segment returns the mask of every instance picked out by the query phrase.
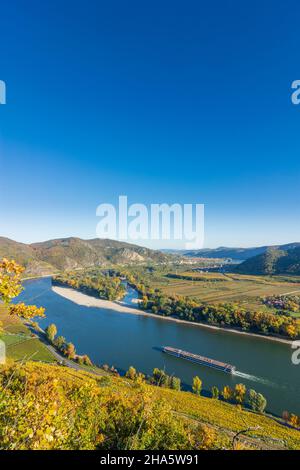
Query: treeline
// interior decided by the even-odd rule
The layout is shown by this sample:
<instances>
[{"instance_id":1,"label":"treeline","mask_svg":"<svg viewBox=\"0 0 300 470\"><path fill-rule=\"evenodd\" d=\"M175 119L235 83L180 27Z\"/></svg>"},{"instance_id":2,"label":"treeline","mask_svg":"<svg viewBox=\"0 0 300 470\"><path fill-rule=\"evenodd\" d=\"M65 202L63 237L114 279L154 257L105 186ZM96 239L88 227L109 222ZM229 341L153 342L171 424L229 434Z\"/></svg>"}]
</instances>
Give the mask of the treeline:
<instances>
[{"instance_id":1,"label":"treeline","mask_svg":"<svg viewBox=\"0 0 300 470\"><path fill-rule=\"evenodd\" d=\"M256 412L262 413L265 411L267 404L266 398L260 393L253 389L248 390L244 384L240 383L233 388L227 385L220 391L215 385L211 389L211 398L228 402L229 403L247 407ZM150 384L165 388L168 388L179 391L181 390L181 380L177 377L168 375L165 371L157 368L153 369L153 372L151 376L146 377L131 366L126 373L126 377L138 383L146 381ZM202 381L197 375L193 379L192 390L194 394L200 396L202 392Z\"/></svg>"},{"instance_id":2,"label":"treeline","mask_svg":"<svg viewBox=\"0 0 300 470\"><path fill-rule=\"evenodd\" d=\"M224 282L224 278L223 278L216 276L209 278L206 276L195 275L189 274L181 274L169 273L165 276L168 278L175 279L179 279L188 281L203 282Z\"/></svg>"},{"instance_id":3,"label":"treeline","mask_svg":"<svg viewBox=\"0 0 300 470\"><path fill-rule=\"evenodd\" d=\"M57 328L55 324L50 324L45 330L46 338L48 339L49 343L53 345L56 349L69 359L77 362L82 365L92 366L92 362L88 355L78 355L75 347L73 343L69 342L62 336L57 336ZM33 327L39 327L32 322Z\"/></svg>"},{"instance_id":4,"label":"treeline","mask_svg":"<svg viewBox=\"0 0 300 470\"><path fill-rule=\"evenodd\" d=\"M90 274L85 272L85 273L68 272L68 273L53 277L52 281L54 285L58 285L67 286L81 291L86 294L96 296L102 299L111 300L118 300L123 298L126 293L126 289L119 278L111 275L107 271L106 275L100 272Z\"/></svg>"},{"instance_id":5,"label":"treeline","mask_svg":"<svg viewBox=\"0 0 300 470\"><path fill-rule=\"evenodd\" d=\"M287 314L286 310L276 314L259 310L255 311L249 310L236 303L205 304L191 298L182 296L166 296L158 289L153 289L143 275L137 274L127 270L114 272L116 276L126 277L129 284L137 290L141 298L139 306L142 309L158 315L169 316L187 321L208 323L215 326L237 328L242 329L243 331L269 335L277 335L293 339L300 338L300 319L294 318ZM295 303L295 296L293 299Z\"/></svg>"},{"instance_id":6,"label":"treeline","mask_svg":"<svg viewBox=\"0 0 300 470\"><path fill-rule=\"evenodd\" d=\"M239 328L246 331L268 335L279 335L294 339L300 337L300 320L284 315L277 315L272 313L260 311L251 311L246 309L235 303L213 304L202 304L190 298L177 296L169 297L157 292L151 293L143 293L142 300L140 304L141 309L150 311L155 314L166 316L171 316L185 320L195 322L202 322L223 327L230 327Z\"/></svg>"}]
</instances>

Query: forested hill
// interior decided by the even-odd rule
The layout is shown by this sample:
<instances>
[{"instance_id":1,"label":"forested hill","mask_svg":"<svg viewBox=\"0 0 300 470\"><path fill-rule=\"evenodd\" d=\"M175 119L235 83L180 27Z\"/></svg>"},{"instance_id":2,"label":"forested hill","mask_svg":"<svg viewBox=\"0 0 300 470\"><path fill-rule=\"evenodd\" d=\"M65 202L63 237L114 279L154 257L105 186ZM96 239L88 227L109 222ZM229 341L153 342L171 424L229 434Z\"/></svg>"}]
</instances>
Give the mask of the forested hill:
<instances>
[{"instance_id":1,"label":"forested hill","mask_svg":"<svg viewBox=\"0 0 300 470\"><path fill-rule=\"evenodd\" d=\"M298 247L300 247L300 243L288 243L290 244L271 246L264 246L244 248L240 247L220 247L211 249L207 248L197 250L182 252L180 253L186 256L194 257L217 258L230 258L233 260L246 260L255 256L257 256L267 252L270 249L277 249L285 251Z\"/></svg>"},{"instance_id":2,"label":"forested hill","mask_svg":"<svg viewBox=\"0 0 300 470\"><path fill-rule=\"evenodd\" d=\"M26 274L31 275L37 275L50 274L58 270L82 268L96 266L104 266L114 263L124 264L152 262L157 263L163 263L167 262L171 259L171 255L164 254L159 251L151 250L140 246L108 239L97 239L85 240L73 237L51 240L39 243L29 244L19 243L4 237L0 237L0 259L4 257L14 260L26 267Z\"/></svg>"},{"instance_id":3,"label":"forested hill","mask_svg":"<svg viewBox=\"0 0 300 470\"><path fill-rule=\"evenodd\" d=\"M242 274L247 274L268 275L279 274L300 275L300 246L286 251L277 249L268 249L265 253L251 258L245 261L236 267L236 271Z\"/></svg>"}]
</instances>

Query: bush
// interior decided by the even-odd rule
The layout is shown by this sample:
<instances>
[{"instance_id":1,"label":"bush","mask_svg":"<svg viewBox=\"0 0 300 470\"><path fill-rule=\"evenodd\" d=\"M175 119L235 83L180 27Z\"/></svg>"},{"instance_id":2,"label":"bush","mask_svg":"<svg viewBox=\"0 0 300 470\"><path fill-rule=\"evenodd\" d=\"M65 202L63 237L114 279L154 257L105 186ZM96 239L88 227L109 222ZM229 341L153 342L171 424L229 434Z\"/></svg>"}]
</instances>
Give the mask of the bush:
<instances>
[{"instance_id":1,"label":"bush","mask_svg":"<svg viewBox=\"0 0 300 470\"><path fill-rule=\"evenodd\" d=\"M261 394L252 389L250 389L248 395L248 403L251 409L258 412L263 413L267 405L267 401L265 397Z\"/></svg>"}]
</instances>

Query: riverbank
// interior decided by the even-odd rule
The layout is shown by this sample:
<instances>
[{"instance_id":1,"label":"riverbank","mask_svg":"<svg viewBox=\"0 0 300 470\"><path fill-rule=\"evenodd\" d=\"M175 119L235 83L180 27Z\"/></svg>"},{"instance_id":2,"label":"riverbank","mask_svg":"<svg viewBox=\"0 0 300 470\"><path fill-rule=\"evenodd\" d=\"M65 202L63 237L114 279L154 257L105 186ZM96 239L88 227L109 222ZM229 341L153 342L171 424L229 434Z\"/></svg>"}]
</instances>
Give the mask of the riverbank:
<instances>
[{"instance_id":1,"label":"riverbank","mask_svg":"<svg viewBox=\"0 0 300 470\"><path fill-rule=\"evenodd\" d=\"M293 341L286 339L273 336L267 336L243 331L230 328L224 328L217 326L183 320L170 317L166 317L151 313L141 310L137 307L129 307L119 302L110 301L96 298L82 293L71 288L52 286L52 291L61 296L79 305L87 307L94 307L112 310L122 313L128 313L136 315L140 315L154 318L202 328L206 328L212 330L216 330L245 336L258 338L264 340L288 344L290 347Z\"/></svg>"}]
</instances>

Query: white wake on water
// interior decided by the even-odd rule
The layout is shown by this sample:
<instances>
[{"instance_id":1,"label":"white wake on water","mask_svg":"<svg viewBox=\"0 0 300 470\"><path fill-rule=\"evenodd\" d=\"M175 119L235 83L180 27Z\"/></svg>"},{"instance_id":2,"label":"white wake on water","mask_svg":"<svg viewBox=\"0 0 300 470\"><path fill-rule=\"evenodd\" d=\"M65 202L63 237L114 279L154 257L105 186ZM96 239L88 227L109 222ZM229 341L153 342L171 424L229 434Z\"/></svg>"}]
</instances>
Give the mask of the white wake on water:
<instances>
[{"instance_id":1,"label":"white wake on water","mask_svg":"<svg viewBox=\"0 0 300 470\"><path fill-rule=\"evenodd\" d=\"M268 380L264 378L255 376L250 374L244 373L236 370L231 374L233 375L247 380L256 382L261 383L265 385L270 385L268 386L276 387L276 384L275 384Z\"/></svg>"}]
</instances>

